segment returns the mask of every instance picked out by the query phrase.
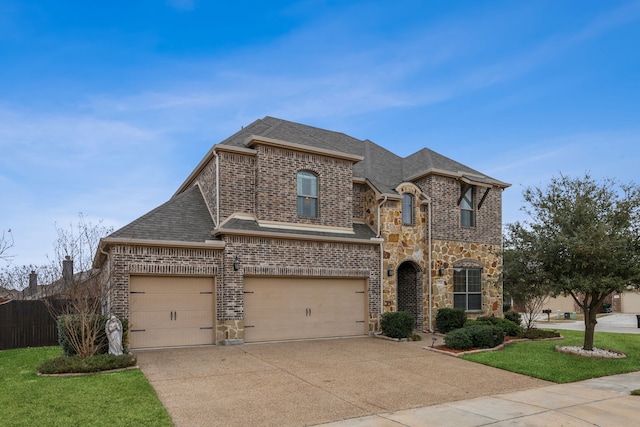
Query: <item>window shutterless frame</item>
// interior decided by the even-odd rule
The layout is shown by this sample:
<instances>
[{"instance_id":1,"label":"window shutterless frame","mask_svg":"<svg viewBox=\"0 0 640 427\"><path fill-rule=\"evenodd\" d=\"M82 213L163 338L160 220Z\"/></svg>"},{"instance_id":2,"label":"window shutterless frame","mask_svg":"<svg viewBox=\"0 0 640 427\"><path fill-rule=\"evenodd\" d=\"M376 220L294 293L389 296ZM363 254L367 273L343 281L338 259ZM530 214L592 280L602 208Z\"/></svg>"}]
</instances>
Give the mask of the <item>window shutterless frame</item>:
<instances>
[{"instance_id":1,"label":"window shutterless frame","mask_svg":"<svg viewBox=\"0 0 640 427\"><path fill-rule=\"evenodd\" d=\"M414 195L406 193L403 194L402 207L402 219L404 225L414 225Z\"/></svg>"},{"instance_id":2,"label":"window shutterless frame","mask_svg":"<svg viewBox=\"0 0 640 427\"><path fill-rule=\"evenodd\" d=\"M460 308L466 311L482 311L482 269L478 268L454 268L454 272L453 276L454 282L454 308Z\"/></svg>"},{"instance_id":3,"label":"window shutterless frame","mask_svg":"<svg viewBox=\"0 0 640 427\"><path fill-rule=\"evenodd\" d=\"M299 217L318 217L318 177L311 172L305 171L301 171L297 173L297 213Z\"/></svg>"}]
</instances>

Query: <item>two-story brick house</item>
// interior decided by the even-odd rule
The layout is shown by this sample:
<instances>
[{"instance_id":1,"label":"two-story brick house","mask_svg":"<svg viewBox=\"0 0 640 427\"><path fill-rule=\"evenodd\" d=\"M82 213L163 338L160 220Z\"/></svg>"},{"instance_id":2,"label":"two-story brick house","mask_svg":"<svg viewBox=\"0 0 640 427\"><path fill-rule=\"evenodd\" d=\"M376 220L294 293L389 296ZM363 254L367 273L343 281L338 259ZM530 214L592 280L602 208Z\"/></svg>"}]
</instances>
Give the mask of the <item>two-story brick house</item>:
<instances>
[{"instance_id":1,"label":"two-story brick house","mask_svg":"<svg viewBox=\"0 0 640 427\"><path fill-rule=\"evenodd\" d=\"M132 348L364 335L378 330L382 311L405 310L415 314L418 329L433 329L437 308L458 306L473 314L502 315L502 291L499 279L501 263L501 195L508 185L425 148L404 159L370 141L265 116L212 148L169 201L103 239L95 260L110 291L105 310L130 318Z\"/></svg>"}]
</instances>

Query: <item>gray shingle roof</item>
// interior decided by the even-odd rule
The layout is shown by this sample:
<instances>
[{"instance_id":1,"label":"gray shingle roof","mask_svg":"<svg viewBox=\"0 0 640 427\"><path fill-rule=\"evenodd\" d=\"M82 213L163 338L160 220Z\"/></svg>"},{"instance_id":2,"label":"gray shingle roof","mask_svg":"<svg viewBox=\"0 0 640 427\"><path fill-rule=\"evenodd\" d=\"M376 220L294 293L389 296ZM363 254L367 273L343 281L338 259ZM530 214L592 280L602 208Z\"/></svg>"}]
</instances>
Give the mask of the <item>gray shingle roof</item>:
<instances>
[{"instance_id":1,"label":"gray shingle roof","mask_svg":"<svg viewBox=\"0 0 640 427\"><path fill-rule=\"evenodd\" d=\"M354 233L342 233L315 231L285 229L277 228L261 227L255 220L236 218L232 218L220 228L220 234L225 234L225 231L237 230L242 231L275 233L285 235L301 235L325 237L334 237L344 239L363 239L367 240L376 237L375 233L365 224L357 223L352 224Z\"/></svg>"},{"instance_id":2,"label":"gray shingle roof","mask_svg":"<svg viewBox=\"0 0 640 427\"><path fill-rule=\"evenodd\" d=\"M353 168L353 177L366 178L380 191L384 193L395 193L394 189L402 182L433 169L444 171L454 174L467 173L484 177L475 179L480 182L493 183L500 182L475 170L427 148L421 150L407 157L403 158L368 140L359 140L343 133L326 130L267 116L252 123L220 143L223 144L243 147L246 140L252 135L261 136L313 147L332 150L361 156L365 159L355 164Z\"/></svg>"},{"instance_id":3,"label":"gray shingle roof","mask_svg":"<svg viewBox=\"0 0 640 427\"><path fill-rule=\"evenodd\" d=\"M188 242L202 242L213 239L211 233L214 228L214 224L198 186L192 186L184 192L111 234L108 238L139 239L158 240Z\"/></svg>"}]
</instances>

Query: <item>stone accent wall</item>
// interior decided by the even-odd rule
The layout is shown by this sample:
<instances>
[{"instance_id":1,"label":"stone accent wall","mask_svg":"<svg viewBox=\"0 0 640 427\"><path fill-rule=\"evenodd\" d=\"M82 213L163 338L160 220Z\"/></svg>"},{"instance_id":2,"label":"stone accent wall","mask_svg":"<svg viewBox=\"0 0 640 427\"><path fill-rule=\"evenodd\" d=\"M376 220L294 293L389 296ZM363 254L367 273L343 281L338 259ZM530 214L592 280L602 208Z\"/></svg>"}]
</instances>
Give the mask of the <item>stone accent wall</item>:
<instances>
[{"instance_id":1,"label":"stone accent wall","mask_svg":"<svg viewBox=\"0 0 640 427\"><path fill-rule=\"evenodd\" d=\"M433 300L434 310L443 307L453 307L453 266L468 267L477 267L482 266L482 313L473 313L468 317L475 317L483 315L502 317L503 313L502 306L502 288L500 278L502 266L501 246L468 242L458 242L435 240L433 242L434 276L440 267L444 267L444 275L435 278L433 289Z\"/></svg>"},{"instance_id":2,"label":"stone accent wall","mask_svg":"<svg viewBox=\"0 0 640 427\"><path fill-rule=\"evenodd\" d=\"M461 182L455 179L437 176L430 176L416 181L416 185L424 192L431 197L433 205L433 224L432 237L437 239L457 241L478 242L484 242L500 246L502 233L502 189L495 187L490 190L480 209L476 209L487 188L481 187L474 187L474 200L476 225L472 227L462 227L460 207L457 203L461 192Z\"/></svg>"},{"instance_id":3,"label":"stone accent wall","mask_svg":"<svg viewBox=\"0 0 640 427\"><path fill-rule=\"evenodd\" d=\"M432 266L428 265L429 254L428 241L428 208L424 205L415 207L414 225L404 225L402 221L402 205L400 201L391 200L383 204L381 212L381 235L384 239L383 248L383 301L384 311L396 311L398 307L398 266L407 261L415 263L422 270L422 295L423 329L429 328L429 275L431 275L433 296L432 315L432 326L435 327L435 316L439 307L453 307L453 265L468 260L474 260L483 266L483 314L502 316L502 288L499 280L502 263L500 252L501 246L492 242L500 239L493 238L483 242L446 240L435 238L435 229L442 226L436 224L436 218L443 218L436 214L434 205L432 240ZM438 276L438 268L445 266L445 273L443 277ZM390 266L393 272L392 277L385 274ZM471 318L478 314L470 314ZM372 221L375 215L370 215Z\"/></svg>"},{"instance_id":4,"label":"stone accent wall","mask_svg":"<svg viewBox=\"0 0 640 427\"><path fill-rule=\"evenodd\" d=\"M257 146L255 189L256 193L256 214L259 220L301 223L335 227L352 228L353 195L352 162L320 155L305 153L267 146ZM319 189L318 208L319 216L315 218L305 218L297 216L297 175L298 171L310 171L318 176Z\"/></svg>"}]
</instances>

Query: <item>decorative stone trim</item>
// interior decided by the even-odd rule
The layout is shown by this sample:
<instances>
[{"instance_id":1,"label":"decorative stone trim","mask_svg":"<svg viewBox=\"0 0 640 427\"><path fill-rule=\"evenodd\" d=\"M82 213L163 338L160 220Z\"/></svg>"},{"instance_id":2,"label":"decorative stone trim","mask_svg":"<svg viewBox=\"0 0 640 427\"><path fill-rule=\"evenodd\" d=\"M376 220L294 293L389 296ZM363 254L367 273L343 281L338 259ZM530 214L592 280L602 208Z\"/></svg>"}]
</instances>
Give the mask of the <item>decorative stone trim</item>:
<instances>
[{"instance_id":1,"label":"decorative stone trim","mask_svg":"<svg viewBox=\"0 0 640 427\"><path fill-rule=\"evenodd\" d=\"M483 268L486 266L480 261L475 259L465 258L464 259L458 260L454 262L453 263L453 267L456 268Z\"/></svg>"},{"instance_id":2,"label":"decorative stone trim","mask_svg":"<svg viewBox=\"0 0 640 427\"><path fill-rule=\"evenodd\" d=\"M213 276L218 275L218 267L213 265L181 264L144 263L146 264L129 264L129 274L152 274L175 275L186 275L209 276Z\"/></svg>"},{"instance_id":3,"label":"decorative stone trim","mask_svg":"<svg viewBox=\"0 0 640 427\"><path fill-rule=\"evenodd\" d=\"M289 276L312 277L352 277L369 278L371 273L368 269L341 269L320 268L296 267L264 266L244 266L244 276Z\"/></svg>"}]
</instances>

